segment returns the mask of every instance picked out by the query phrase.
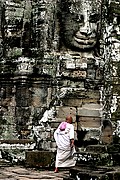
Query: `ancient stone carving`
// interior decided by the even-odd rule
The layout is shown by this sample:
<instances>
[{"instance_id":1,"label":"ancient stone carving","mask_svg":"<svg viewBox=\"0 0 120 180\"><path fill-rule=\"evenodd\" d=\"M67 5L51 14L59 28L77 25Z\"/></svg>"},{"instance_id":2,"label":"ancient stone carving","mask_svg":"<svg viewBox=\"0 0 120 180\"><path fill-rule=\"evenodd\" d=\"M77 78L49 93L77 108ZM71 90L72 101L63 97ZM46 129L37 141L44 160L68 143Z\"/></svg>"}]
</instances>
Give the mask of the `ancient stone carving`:
<instances>
[{"instance_id":1,"label":"ancient stone carving","mask_svg":"<svg viewBox=\"0 0 120 180\"><path fill-rule=\"evenodd\" d=\"M81 51L87 51L92 49L95 47L96 47L99 37L100 19L100 9L101 3L100 1L86 0L88 1L82 0L61 0L61 12L62 12L60 17L61 29L61 37L63 42L66 47L74 50Z\"/></svg>"},{"instance_id":2,"label":"ancient stone carving","mask_svg":"<svg viewBox=\"0 0 120 180\"><path fill-rule=\"evenodd\" d=\"M104 115L108 117L106 118L111 118L111 114L114 114L117 110L118 112L117 106L119 90L117 90L119 85L118 81L119 71L120 53L120 2L117 0L115 1L110 1L110 5L109 3L107 14L106 21L104 28L103 39L105 44L104 51L105 67L104 71L105 81L106 86L104 88L104 93L102 94L105 94L104 103L104 111L107 113ZM109 85L112 84L113 84L113 86ZM111 77L111 73L112 71L112 75ZM112 115L113 117L115 116L113 115ZM109 100L108 98L109 95Z\"/></svg>"},{"instance_id":3,"label":"ancient stone carving","mask_svg":"<svg viewBox=\"0 0 120 180\"><path fill-rule=\"evenodd\" d=\"M30 59L26 57L20 57L20 59L19 57L17 61L18 63L17 68L17 72L22 73L32 73L33 72L33 68L35 61L35 59Z\"/></svg>"},{"instance_id":4,"label":"ancient stone carving","mask_svg":"<svg viewBox=\"0 0 120 180\"><path fill-rule=\"evenodd\" d=\"M100 56L100 41L101 35L100 37L101 19L101 6L102 2L101 1L97 1L89 0L91 1L79 0L64 0L66 1L61 0L59 5L60 9L59 13L58 11L58 16L60 28L60 61L60 68L61 72L59 72L59 76L61 73L61 76L65 77L69 77L73 79L84 79L88 78L85 81L85 86L88 87L94 88L100 79L102 79L102 72L103 62L101 57ZM96 79L95 83L90 83L94 80L92 79Z\"/></svg>"},{"instance_id":5,"label":"ancient stone carving","mask_svg":"<svg viewBox=\"0 0 120 180\"><path fill-rule=\"evenodd\" d=\"M18 57L22 55L23 54L26 56L28 56L30 52L29 47L30 49L30 36L31 38L30 29L31 9L31 3L29 0L27 1L15 1L9 0L11 1L5 1L4 4L5 8L4 27L4 38L6 47L4 47L6 50L6 56Z\"/></svg>"},{"instance_id":6,"label":"ancient stone carving","mask_svg":"<svg viewBox=\"0 0 120 180\"><path fill-rule=\"evenodd\" d=\"M109 120L103 120L102 126L101 129L101 134L100 139L101 143L105 144L109 144L112 143L113 139L113 126L111 121Z\"/></svg>"},{"instance_id":7,"label":"ancient stone carving","mask_svg":"<svg viewBox=\"0 0 120 180\"><path fill-rule=\"evenodd\" d=\"M120 10L120 6L119 2L115 1L117 2L111 2L110 5L108 19L108 39L110 42L110 46L112 46L111 49L111 60L114 61L118 61L116 62L120 61L120 12L119 8Z\"/></svg>"}]
</instances>

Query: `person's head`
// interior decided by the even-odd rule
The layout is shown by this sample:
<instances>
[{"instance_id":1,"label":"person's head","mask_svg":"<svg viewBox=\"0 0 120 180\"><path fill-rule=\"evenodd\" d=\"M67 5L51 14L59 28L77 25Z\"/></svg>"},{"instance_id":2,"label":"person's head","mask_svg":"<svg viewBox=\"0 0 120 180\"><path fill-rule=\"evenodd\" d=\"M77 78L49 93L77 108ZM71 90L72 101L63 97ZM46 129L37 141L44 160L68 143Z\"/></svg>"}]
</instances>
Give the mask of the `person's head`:
<instances>
[{"instance_id":1,"label":"person's head","mask_svg":"<svg viewBox=\"0 0 120 180\"><path fill-rule=\"evenodd\" d=\"M101 1L102 0L61 0L61 25L61 37L63 42L65 46L71 49L83 50L87 51L85 50L93 49L95 46L97 42L98 34L98 28L100 23Z\"/></svg>"},{"instance_id":2,"label":"person's head","mask_svg":"<svg viewBox=\"0 0 120 180\"><path fill-rule=\"evenodd\" d=\"M66 122L72 124L73 120L72 116L68 115L66 118Z\"/></svg>"}]
</instances>

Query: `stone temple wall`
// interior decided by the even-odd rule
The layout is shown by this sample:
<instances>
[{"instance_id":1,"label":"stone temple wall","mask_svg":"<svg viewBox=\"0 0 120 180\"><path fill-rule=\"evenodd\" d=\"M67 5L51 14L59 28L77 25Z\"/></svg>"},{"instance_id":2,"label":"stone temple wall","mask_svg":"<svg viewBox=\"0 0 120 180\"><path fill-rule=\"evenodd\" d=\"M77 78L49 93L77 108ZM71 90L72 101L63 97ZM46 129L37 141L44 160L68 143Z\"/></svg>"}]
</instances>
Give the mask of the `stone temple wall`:
<instances>
[{"instance_id":1,"label":"stone temple wall","mask_svg":"<svg viewBox=\"0 0 120 180\"><path fill-rule=\"evenodd\" d=\"M111 1L106 0L102 1L92 0L35 0L10 0L6 1L2 0L0 3L0 66L0 126L1 127L0 136L0 140L34 139L36 143L34 148L54 151L56 147L54 140L53 135L55 129L61 121L65 120L66 115L71 114L73 118L74 122L76 137L79 139L78 146L83 145L85 141L99 140L103 120L111 120L114 126L119 125L120 97L119 85L120 41L120 5L119 1Z\"/></svg>"}]
</instances>

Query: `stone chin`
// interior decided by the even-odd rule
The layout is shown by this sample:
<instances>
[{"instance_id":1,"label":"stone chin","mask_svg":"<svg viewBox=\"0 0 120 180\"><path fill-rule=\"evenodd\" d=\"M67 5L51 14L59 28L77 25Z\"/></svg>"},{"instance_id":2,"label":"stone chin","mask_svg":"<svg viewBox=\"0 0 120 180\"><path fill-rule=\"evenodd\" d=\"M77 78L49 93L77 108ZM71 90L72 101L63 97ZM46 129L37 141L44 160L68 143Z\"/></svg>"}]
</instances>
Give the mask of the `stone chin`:
<instances>
[{"instance_id":1,"label":"stone chin","mask_svg":"<svg viewBox=\"0 0 120 180\"><path fill-rule=\"evenodd\" d=\"M74 37L72 43L74 47L81 49L90 49L94 48L94 47L96 44L96 39L94 38L90 39L84 38L78 38Z\"/></svg>"}]
</instances>

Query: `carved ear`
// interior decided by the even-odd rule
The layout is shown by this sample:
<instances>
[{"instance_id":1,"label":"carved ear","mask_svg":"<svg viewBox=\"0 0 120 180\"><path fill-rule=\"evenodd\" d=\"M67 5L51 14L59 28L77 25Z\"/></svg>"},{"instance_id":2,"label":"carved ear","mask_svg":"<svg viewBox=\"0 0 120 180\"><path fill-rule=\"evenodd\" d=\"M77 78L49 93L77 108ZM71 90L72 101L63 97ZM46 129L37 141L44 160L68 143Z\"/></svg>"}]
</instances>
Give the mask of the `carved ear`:
<instances>
[{"instance_id":1,"label":"carved ear","mask_svg":"<svg viewBox=\"0 0 120 180\"><path fill-rule=\"evenodd\" d=\"M104 129L108 126L112 128L112 122L109 120L103 120L103 125Z\"/></svg>"}]
</instances>

